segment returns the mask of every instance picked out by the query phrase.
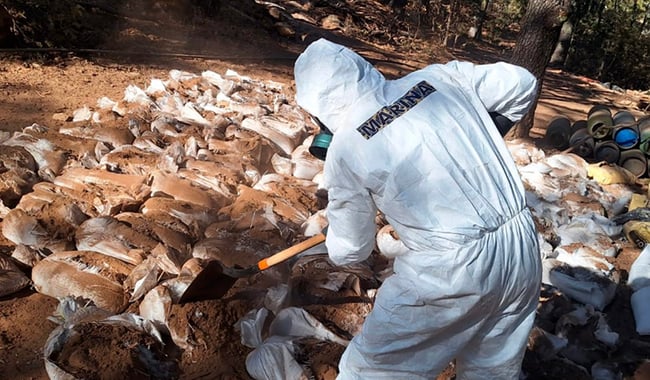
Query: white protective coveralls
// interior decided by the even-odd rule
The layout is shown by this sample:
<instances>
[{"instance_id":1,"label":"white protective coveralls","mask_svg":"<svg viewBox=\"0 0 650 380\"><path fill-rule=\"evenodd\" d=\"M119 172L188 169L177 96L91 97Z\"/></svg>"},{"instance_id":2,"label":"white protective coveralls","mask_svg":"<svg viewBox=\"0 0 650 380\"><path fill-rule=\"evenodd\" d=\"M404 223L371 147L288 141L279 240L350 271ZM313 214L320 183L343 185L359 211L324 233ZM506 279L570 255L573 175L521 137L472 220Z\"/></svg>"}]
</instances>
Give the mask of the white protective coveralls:
<instances>
[{"instance_id":1,"label":"white protective coveralls","mask_svg":"<svg viewBox=\"0 0 650 380\"><path fill-rule=\"evenodd\" d=\"M314 116L334 133L325 161L324 184L329 193L327 247L331 261L342 266L367 259L375 245L376 211L381 210L409 250L394 260L394 274L385 281L378 291L373 309L343 355L339 365L339 379L433 379L455 358L458 379L517 379L529 334L533 325L541 277L539 251L533 219L525 203L524 191L516 166L488 112L496 112L516 122L525 114L536 92L536 78L523 68L505 63L478 65L460 61L431 65L396 80L386 80L378 70L353 51L322 38L308 46L295 63L296 100L299 105Z\"/></svg>"}]
</instances>

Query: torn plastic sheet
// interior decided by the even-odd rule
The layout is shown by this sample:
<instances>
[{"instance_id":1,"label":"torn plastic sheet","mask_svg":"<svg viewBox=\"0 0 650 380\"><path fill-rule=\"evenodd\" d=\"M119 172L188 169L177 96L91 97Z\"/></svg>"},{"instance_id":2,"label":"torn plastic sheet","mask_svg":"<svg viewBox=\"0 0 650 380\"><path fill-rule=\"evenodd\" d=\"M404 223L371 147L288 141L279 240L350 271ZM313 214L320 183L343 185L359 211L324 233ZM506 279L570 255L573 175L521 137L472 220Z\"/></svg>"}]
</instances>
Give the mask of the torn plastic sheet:
<instances>
[{"instance_id":1,"label":"torn plastic sheet","mask_svg":"<svg viewBox=\"0 0 650 380\"><path fill-rule=\"evenodd\" d=\"M529 339L529 344L538 355L545 360L547 360L558 354L561 350L567 347L569 340L565 337L561 337L551 333L539 327L535 326L531 332Z\"/></svg>"},{"instance_id":2,"label":"torn plastic sheet","mask_svg":"<svg viewBox=\"0 0 650 380\"><path fill-rule=\"evenodd\" d=\"M53 380L73 380L78 378L57 363L60 354L65 349L67 344L72 344L80 339L77 327L84 323L106 324L119 325L145 332L150 335L162 345L163 341L162 335L151 322L135 314L127 313L116 315L112 315L106 310L87 304L87 301L81 298L64 297L60 302L53 316L47 319L59 324L50 334L43 349L45 368L49 378ZM152 362L147 364L154 366L160 364ZM148 348L143 351L146 356Z\"/></svg>"},{"instance_id":3,"label":"torn plastic sheet","mask_svg":"<svg viewBox=\"0 0 650 380\"><path fill-rule=\"evenodd\" d=\"M305 310L301 308L294 307L290 307L280 311L271 324L269 330L270 335L294 337L311 337L333 342L346 346L349 342L345 339L339 337L328 329L320 322Z\"/></svg>"},{"instance_id":4,"label":"torn plastic sheet","mask_svg":"<svg viewBox=\"0 0 650 380\"><path fill-rule=\"evenodd\" d=\"M246 368L251 377L257 380L274 380L278 379L293 380L307 380L306 372L294 358L295 348L291 339L286 337L271 337L261 345L251 352L246 359Z\"/></svg>"},{"instance_id":5,"label":"torn plastic sheet","mask_svg":"<svg viewBox=\"0 0 650 380\"><path fill-rule=\"evenodd\" d=\"M236 328L241 332L241 343L245 346L252 348L258 347L264 343L262 336L262 332L264 324L269 314L268 309L264 308L250 311L245 315L236 323Z\"/></svg>"},{"instance_id":6,"label":"torn plastic sheet","mask_svg":"<svg viewBox=\"0 0 650 380\"><path fill-rule=\"evenodd\" d=\"M594 307L590 305L578 305L574 310L561 316L556 325L556 334L564 339L576 333L571 331L575 327L579 326L591 329L595 338L599 341L611 347L615 347L619 341L619 334L611 330L608 324L604 313L594 310ZM594 319L597 319L596 324L593 324Z\"/></svg>"},{"instance_id":7,"label":"torn plastic sheet","mask_svg":"<svg viewBox=\"0 0 650 380\"><path fill-rule=\"evenodd\" d=\"M310 337L347 346L349 341L336 335L310 314L302 308L294 307L288 307L280 311L274 318L269 327L268 336L279 336L293 338ZM248 312L237 324L241 329L242 335L242 342L250 347L254 347L254 342L259 342L262 336L261 328L264 324L268 311L260 311ZM259 310L267 310L263 308Z\"/></svg>"},{"instance_id":8,"label":"torn plastic sheet","mask_svg":"<svg viewBox=\"0 0 650 380\"><path fill-rule=\"evenodd\" d=\"M598 313L598 320L596 328L594 332L594 336L601 342L611 347L615 347L619 341L619 334L613 331L609 325L603 313Z\"/></svg>"},{"instance_id":9,"label":"torn plastic sheet","mask_svg":"<svg viewBox=\"0 0 650 380\"><path fill-rule=\"evenodd\" d=\"M634 291L636 291L644 287L650 286L650 245L647 245L641 252L640 254L632 264L630 268L627 283Z\"/></svg>"},{"instance_id":10,"label":"torn plastic sheet","mask_svg":"<svg viewBox=\"0 0 650 380\"><path fill-rule=\"evenodd\" d=\"M13 262L12 259L7 256L0 254L0 297L6 296L25 288L30 285L31 281Z\"/></svg>"},{"instance_id":11,"label":"torn plastic sheet","mask_svg":"<svg viewBox=\"0 0 650 380\"><path fill-rule=\"evenodd\" d=\"M614 363L601 362L597 362L592 365L590 371L592 380L615 380L622 379L623 375Z\"/></svg>"},{"instance_id":12,"label":"torn plastic sheet","mask_svg":"<svg viewBox=\"0 0 650 380\"><path fill-rule=\"evenodd\" d=\"M650 335L650 286L646 286L638 290L634 291L631 297L631 305L635 321L637 333L641 335Z\"/></svg>"},{"instance_id":13,"label":"torn plastic sheet","mask_svg":"<svg viewBox=\"0 0 650 380\"><path fill-rule=\"evenodd\" d=\"M630 269L627 284L632 288L633 292L631 296L631 306L635 321L637 333L641 335L650 335L650 245L647 245L633 263Z\"/></svg>"},{"instance_id":14,"label":"torn plastic sheet","mask_svg":"<svg viewBox=\"0 0 650 380\"><path fill-rule=\"evenodd\" d=\"M613 276L615 269L614 265L609 262L604 255L590 246L586 246L579 243L575 243L570 245L564 245L556 248L554 253L556 254L555 258L560 261L573 267L583 267L607 277Z\"/></svg>"},{"instance_id":15,"label":"torn plastic sheet","mask_svg":"<svg viewBox=\"0 0 650 380\"><path fill-rule=\"evenodd\" d=\"M294 340L305 337L309 337L332 342L346 346L350 342L338 336L328 329L324 325L302 308L290 307L281 310L276 316L269 326L268 333L268 338L264 339L264 333L263 328L268 317L268 311L264 308L247 313L236 325L242 335L242 343L247 346L256 348L247 356L246 363L247 372L256 380L285 379L306 379L305 371L294 358L295 351Z\"/></svg>"},{"instance_id":16,"label":"torn plastic sheet","mask_svg":"<svg viewBox=\"0 0 650 380\"><path fill-rule=\"evenodd\" d=\"M589 163L578 155L569 153L570 154L556 154L546 157L545 161L548 166L552 168L551 175L557 177L575 177L583 179L587 177Z\"/></svg>"},{"instance_id":17,"label":"torn plastic sheet","mask_svg":"<svg viewBox=\"0 0 650 380\"><path fill-rule=\"evenodd\" d=\"M557 265L551 269L548 274L548 279L551 285L556 287L569 297L584 304L591 305L598 310L602 311L613 299L615 295L617 284L610 279L591 270L581 267L574 267L564 264L562 265Z\"/></svg>"},{"instance_id":18,"label":"torn plastic sheet","mask_svg":"<svg viewBox=\"0 0 650 380\"><path fill-rule=\"evenodd\" d=\"M611 237L619 235L622 231L622 227L617 226L606 218L593 214L575 218L567 225L560 226L557 230L557 235L560 237L562 246L574 243L581 243L586 246L590 247L608 257L613 257L617 254L618 250Z\"/></svg>"},{"instance_id":19,"label":"torn plastic sheet","mask_svg":"<svg viewBox=\"0 0 650 380\"><path fill-rule=\"evenodd\" d=\"M361 289L359 277L355 275L350 273L340 272L331 272L333 273L328 273L326 279L317 282L316 286L323 289L335 292L337 292L343 289L352 289L357 295L361 295Z\"/></svg>"},{"instance_id":20,"label":"torn plastic sheet","mask_svg":"<svg viewBox=\"0 0 650 380\"><path fill-rule=\"evenodd\" d=\"M389 259L404 255L410 251L399 238L393 228L390 224L384 226L377 232L376 239L376 244L378 249L381 254Z\"/></svg>"},{"instance_id":21,"label":"torn plastic sheet","mask_svg":"<svg viewBox=\"0 0 650 380\"><path fill-rule=\"evenodd\" d=\"M506 142L507 147L518 166L524 166L532 162L536 162L543 159L547 156L544 151L540 149L528 140L520 139L514 139Z\"/></svg>"}]
</instances>

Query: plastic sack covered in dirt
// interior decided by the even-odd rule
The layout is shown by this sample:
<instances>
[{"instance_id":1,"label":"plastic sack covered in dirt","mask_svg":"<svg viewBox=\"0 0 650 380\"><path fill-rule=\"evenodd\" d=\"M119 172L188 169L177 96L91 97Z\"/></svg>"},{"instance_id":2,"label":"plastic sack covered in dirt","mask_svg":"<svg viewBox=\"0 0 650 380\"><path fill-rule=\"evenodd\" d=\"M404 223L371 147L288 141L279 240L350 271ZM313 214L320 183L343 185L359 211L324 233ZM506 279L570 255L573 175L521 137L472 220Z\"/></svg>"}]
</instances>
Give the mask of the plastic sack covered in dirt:
<instances>
[{"instance_id":1,"label":"plastic sack covered in dirt","mask_svg":"<svg viewBox=\"0 0 650 380\"><path fill-rule=\"evenodd\" d=\"M571 222L565 225L560 226L557 230L557 234L560 239L562 245L567 245L575 243L580 243L590 247L604 255L612 258L619 251L611 237L621 235L622 227L616 225L604 217L593 213L573 218Z\"/></svg>"},{"instance_id":2,"label":"plastic sack covered in dirt","mask_svg":"<svg viewBox=\"0 0 650 380\"><path fill-rule=\"evenodd\" d=\"M631 305L635 321L637 333L641 335L650 335L650 286L646 286L638 290L634 291L631 297Z\"/></svg>"},{"instance_id":3,"label":"plastic sack covered in dirt","mask_svg":"<svg viewBox=\"0 0 650 380\"><path fill-rule=\"evenodd\" d=\"M610 277L587 268L579 266L574 267L555 259L547 259L543 261L544 271L544 282L554 286L569 297L574 300L584 304L593 306L596 310L603 310L613 299L616 292L617 282L614 281L615 277Z\"/></svg>"},{"instance_id":4,"label":"plastic sack covered in dirt","mask_svg":"<svg viewBox=\"0 0 650 380\"><path fill-rule=\"evenodd\" d=\"M134 314L127 313L118 315L94 306L84 306L88 303L80 298L67 297L62 299L52 320L60 325L52 331L45 344L44 351L45 367L50 380L69 380L91 378L100 373L103 378L130 378L135 373L141 373L144 378L178 378L177 363L167 359L161 336L152 323Z\"/></svg>"},{"instance_id":5,"label":"plastic sack covered in dirt","mask_svg":"<svg viewBox=\"0 0 650 380\"><path fill-rule=\"evenodd\" d=\"M242 344L255 348L246 358L246 368L249 374L256 380L287 379L307 379L307 372L295 358L297 349L293 342L298 338L309 337L332 342L346 346L348 341L336 335L315 318L303 309L295 307L291 307L280 310L269 326L267 338L263 339L263 327L268 316L268 310L264 309L254 310L250 312L237 323L242 335Z\"/></svg>"},{"instance_id":6,"label":"plastic sack covered in dirt","mask_svg":"<svg viewBox=\"0 0 650 380\"><path fill-rule=\"evenodd\" d=\"M634 291L640 290L642 288L650 286L650 244L642 250L640 254L633 263L630 268L627 283Z\"/></svg>"},{"instance_id":7,"label":"plastic sack covered in dirt","mask_svg":"<svg viewBox=\"0 0 650 380\"><path fill-rule=\"evenodd\" d=\"M29 278L13 263L12 259L4 255L0 254L0 298L9 295L27 287L31 282Z\"/></svg>"}]
</instances>

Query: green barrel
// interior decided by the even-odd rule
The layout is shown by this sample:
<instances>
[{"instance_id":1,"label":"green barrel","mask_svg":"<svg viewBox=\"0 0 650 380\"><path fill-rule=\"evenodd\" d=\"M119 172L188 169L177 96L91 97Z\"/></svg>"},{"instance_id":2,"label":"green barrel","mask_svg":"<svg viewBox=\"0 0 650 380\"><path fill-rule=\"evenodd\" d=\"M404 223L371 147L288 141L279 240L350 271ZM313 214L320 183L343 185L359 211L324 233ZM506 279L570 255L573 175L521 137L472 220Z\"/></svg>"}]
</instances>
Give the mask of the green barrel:
<instances>
[{"instance_id":1,"label":"green barrel","mask_svg":"<svg viewBox=\"0 0 650 380\"><path fill-rule=\"evenodd\" d=\"M638 127L640 138L639 149L643 151L645 154L650 155L650 116L649 116L639 119L638 123Z\"/></svg>"},{"instance_id":2,"label":"green barrel","mask_svg":"<svg viewBox=\"0 0 650 380\"><path fill-rule=\"evenodd\" d=\"M610 109L601 105L597 105L592 107L588 114L587 123L587 127L591 135L596 139L605 139L611 134L611 130L613 126L613 120Z\"/></svg>"}]
</instances>

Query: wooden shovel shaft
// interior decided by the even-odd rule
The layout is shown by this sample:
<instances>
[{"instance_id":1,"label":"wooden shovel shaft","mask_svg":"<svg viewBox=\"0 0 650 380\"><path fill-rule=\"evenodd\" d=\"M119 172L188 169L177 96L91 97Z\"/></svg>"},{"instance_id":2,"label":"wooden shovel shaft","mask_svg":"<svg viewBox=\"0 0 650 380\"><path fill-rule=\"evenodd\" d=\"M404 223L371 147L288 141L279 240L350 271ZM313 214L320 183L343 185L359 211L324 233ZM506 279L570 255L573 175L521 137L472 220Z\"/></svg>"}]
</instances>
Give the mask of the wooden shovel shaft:
<instances>
[{"instance_id":1,"label":"wooden shovel shaft","mask_svg":"<svg viewBox=\"0 0 650 380\"><path fill-rule=\"evenodd\" d=\"M282 262L298 254L323 242L326 238L324 234L318 234L308 239L290 247L275 254L258 262L258 269L262 271L272 266Z\"/></svg>"}]
</instances>

